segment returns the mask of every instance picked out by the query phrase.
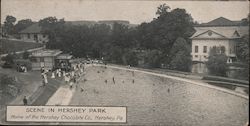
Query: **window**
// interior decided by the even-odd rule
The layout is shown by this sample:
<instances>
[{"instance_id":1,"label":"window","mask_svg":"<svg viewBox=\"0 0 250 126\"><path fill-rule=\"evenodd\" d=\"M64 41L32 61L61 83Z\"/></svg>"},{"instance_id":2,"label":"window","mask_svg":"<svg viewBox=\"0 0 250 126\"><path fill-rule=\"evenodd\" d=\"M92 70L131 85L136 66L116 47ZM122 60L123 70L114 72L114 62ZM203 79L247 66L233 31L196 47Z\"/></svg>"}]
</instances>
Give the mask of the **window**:
<instances>
[{"instance_id":1,"label":"window","mask_svg":"<svg viewBox=\"0 0 250 126\"><path fill-rule=\"evenodd\" d=\"M195 46L195 53L198 53L198 46Z\"/></svg>"},{"instance_id":2,"label":"window","mask_svg":"<svg viewBox=\"0 0 250 126\"><path fill-rule=\"evenodd\" d=\"M47 35L43 34L43 38L47 37L45 36Z\"/></svg>"},{"instance_id":3,"label":"window","mask_svg":"<svg viewBox=\"0 0 250 126\"><path fill-rule=\"evenodd\" d=\"M37 34L34 34L34 40L36 40L37 42L38 38Z\"/></svg>"},{"instance_id":4,"label":"window","mask_svg":"<svg viewBox=\"0 0 250 126\"><path fill-rule=\"evenodd\" d=\"M31 57L30 60L32 62L38 62L37 58L33 57Z\"/></svg>"},{"instance_id":5,"label":"window","mask_svg":"<svg viewBox=\"0 0 250 126\"><path fill-rule=\"evenodd\" d=\"M223 46L220 47L221 54L224 54L225 52L225 47Z\"/></svg>"},{"instance_id":6,"label":"window","mask_svg":"<svg viewBox=\"0 0 250 126\"><path fill-rule=\"evenodd\" d=\"M230 54L231 54L235 53L236 47L237 46L234 46L230 48Z\"/></svg>"},{"instance_id":7,"label":"window","mask_svg":"<svg viewBox=\"0 0 250 126\"><path fill-rule=\"evenodd\" d=\"M30 34L28 32L27 37L29 40L30 38Z\"/></svg>"},{"instance_id":8,"label":"window","mask_svg":"<svg viewBox=\"0 0 250 126\"><path fill-rule=\"evenodd\" d=\"M204 58L207 58L207 56L204 56Z\"/></svg>"},{"instance_id":9,"label":"window","mask_svg":"<svg viewBox=\"0 0 250 126\"><path fill-rule=\"evenodd\" d=\"M203 46L203 53L207 53L207 46Z\"/></svg>"},{"instance_id":10,"label":"window","mask_svg":"<svg viewBox=\"0 0 250 126\"><path fill-rule=\"evenodd\" d=\"M195 55L196 58L198 58L198 55Z\"/></svg>"}]
</instances>

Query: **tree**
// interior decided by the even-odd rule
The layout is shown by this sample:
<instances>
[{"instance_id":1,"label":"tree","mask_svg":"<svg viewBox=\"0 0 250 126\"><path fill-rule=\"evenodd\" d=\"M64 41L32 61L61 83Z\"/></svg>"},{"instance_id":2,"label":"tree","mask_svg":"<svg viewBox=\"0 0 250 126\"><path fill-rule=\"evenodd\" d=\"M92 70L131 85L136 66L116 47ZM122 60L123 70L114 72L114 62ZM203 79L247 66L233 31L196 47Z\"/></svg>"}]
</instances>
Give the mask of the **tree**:
<instances>
[{"instance_id":1,"label":"tree","mask_svg":"<svg viewBox=\"0 0 250 126\"><path fill-rule=\"evenodd\" d=\"M14 26L15 22L16 22L16 18L12 16L8 15L7 15L5 20L4 23L3 28L5 33L9 34L10 35L14 34L15 33L16 33Z\"/></svg>"},{"instance_id":2,"label":"tree","mask_svg":"<svg viewBox=\"0 0 250 126\"><path fill-rule=\"evenodd\" d=\"M15 26L16 33L17 33L23 30L33 24L34 22L33 23L31 19L22 19L24 20L19 20Z\"/></svg>"},{"instance_id":3,"label":"tree","mask_svg":"<svg viewBox=\"0 0 250 126\"><path fill-rule=\"evenodd\" d=\"M139 42L140 40L140 46L145 49L154 50L159 50L159 51L163 57L160 58L160 63L169 64L173 58L171 57L175 57L176 53L171 53L172 48L174 44L178 38L182 38L186 41L189 46L191 42L190 37L194 32L195 31L193 27L193 20L190 14L187 13L185 9L179 9L179 8L169 11L170 8L164 4L159 6L157 12L156 12L159 16L155 19L149 23L143 23L139 26L138 27L138 31L140 36L138 40Z\"/></svg>"},{"instance_id":4,"label":"tree","mask_svg":"<svg viewBox=\"0 0 250 126\"><path fill-rule=\"evenodd\" d=\"M213 47L210 51L209 58L208 56L208 61L206 63L208 69L210 74L220 76L226 76L226 73L228 69L227 61L228 57L224 54L226 53L218 53L218 50L221 50L217 47Z\"/></svg>"},{"instance_id":5,"label":"tree","mask_svg":"<svg viewBox=\"0 0 250 126\"><path fill-rule=\"evenodd\" d=\"M48 48L54 49L58 49L58 47L56 46L60 45L60 43L57 37L58 37L59 34L63 31L64 27L64 23L65 23L64 19L59 19L59 20L55 17L49 17L45 18L39 21L39 26L43 27L42 28L42 32L45 34L48 34L49 36L49 41L46 46Z\"/></svg>"},{"instance_id":6,"label":"tree","mask_svg":"<svg viewBox=\"0 0 250 126\"><path fill-rule=\"evenodd\" d=\"M156 14L158 15L162 15L166 14L169 10L170 9L172 9L164 3L165 4L163 4L158 7L157 6L157 10Z\"/></svg>"},{"instance_id":7,"label":"tree","mask_svg":"<svg viewBox=\"0 0 250 126\"><path fill-rule=\"evenodd\" d=\"M170 67L173 69L183 71L190 72L191 68L190 70L192 64L191 55L190 56L191 50L191 46L187 43L185 39L181 38L178 38L174 44L171 50L171 54L172 58L170 63Z\"/></svg>"},{"instance_id":8,"label":"tree","mask_svg":"<svg viewBox=\"0 0 250 126\"><path fill-rule=\"evenodd\" d=\"M23 57L22 55L23 59L28 59L30 54L27 50L23 53Z\"/></svg>"},{"instance_id":9,"label":"tree","mask_svg":"<svg viewBox=\"0 0 250 126\"><path fill-rule=\"evenodd\" d=\"M241 21L241 25L245 26L249 26L250 18L250 14L249 12L247 18L243 18Z\"/></svg>"},{"instance_id":10,"label":"tree","mask_svg":"<svg viewBox=\"0 0 250 126\"><path fill-rule=\"evenodd\" d=\"M2 60L9 64L14 64L15 55L13 54L9 54L4 57L2 57Z\"/></svg>"},{"instance_id":11,"label":"tree","mask_svg":"<svg viewBox=\"0 0 250 126\"><path fill-rule=\"evenodd\" d=\"M113 46L110 48L109 55L106 59L107 59L113 63L122 64L123 64L123 58L122 60L123 53L124 55L123 49L119 48L121 47L115 46Z\"/></svg>"},{"instance_id":12,"label":"tree","mask_svg":"<svg viewBox=\"0 0 250 126\"><path fill-rule=\"evenodd\" d=\"M126 51L124 55L125 63L123 64L127 65L136 66L138 65L138 60L139 60L136 54L136 53L131 50L127 50L129 51Z\"/></svg>"},{"instance_id":13,"label":"tree","mask_svg":"<svg viewBox=\"0 0 250 126\"><path fill-rule=\"evenodd\" d=\"M244 37L237 42L237 50L236 55L237 53L237 58L241 61L246 63L249 64L249 37L250 36L246 35Z\"/></svg>"},{"instance_id":14,"label":"tree","mask_svg":"<svg viewBox=\"0 0 250 126\"><path fill-rule=\"evenodd\" d=\"M244 37L240 39L237 43L237 52L236 50L237 59L243 63L244 64L245 64L243 68L245 68L241 71L241 75L239 76L247 78L248 80L249 76L249 62L250 64L249 59L249 35L244 35L246 36L242 36Z\"/></svg>"},{"instance_id":15,"label":"tree","mask_svg":"<svg viewBox=\"0 0 250 126\"><path fill-rule=\"evenodd\" d=\"M147 51L145 57L145 62L146 66L153 68L161 67L160 66L161 64L160 61L161 56L160 58L161 52L158 50L149 50L151 51Z\"/></svg>"}]
</instances>

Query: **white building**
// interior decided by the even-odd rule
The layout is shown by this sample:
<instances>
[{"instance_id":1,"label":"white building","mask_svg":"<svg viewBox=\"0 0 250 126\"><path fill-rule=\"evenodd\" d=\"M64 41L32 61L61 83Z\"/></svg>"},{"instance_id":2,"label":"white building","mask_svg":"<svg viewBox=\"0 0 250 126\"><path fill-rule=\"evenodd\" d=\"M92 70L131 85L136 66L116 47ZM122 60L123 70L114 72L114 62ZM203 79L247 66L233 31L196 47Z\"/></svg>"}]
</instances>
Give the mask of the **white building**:
<instances>
[{"instance_id":1,"label":"white building","mask_svg":"<svg viewBox=\"0 0 250 126\"><path fill-rule=\"evenodd\" d=\"M39 27L39 23L36 23L19 32L20 38L24 41L30 42L45 43L49 41L49 36L45 34L42 33L42 29L40 25Z\"/></svg>"},{"instance_id":2,"label":"white building","mask_svg":"<svg viewBox=\"0 0 250 126\"><path fill-rule=\"evenodd\" d=\"M192 54L192 60L198 62L204 62L208 60L209 53L211 49L215 46L220 47L220 51L225 53L228 58L228 63L232 63L232 62L236 61L237 57L236 56L236 51L237 39L238 39L248 34L249 27L240 25L240 21L231 21L225 18L221 17L206 23L204 23L195 27L196 32L194 34L191 38L192 40L192 51L191 56Z\"/></svg>"}]
</instances>

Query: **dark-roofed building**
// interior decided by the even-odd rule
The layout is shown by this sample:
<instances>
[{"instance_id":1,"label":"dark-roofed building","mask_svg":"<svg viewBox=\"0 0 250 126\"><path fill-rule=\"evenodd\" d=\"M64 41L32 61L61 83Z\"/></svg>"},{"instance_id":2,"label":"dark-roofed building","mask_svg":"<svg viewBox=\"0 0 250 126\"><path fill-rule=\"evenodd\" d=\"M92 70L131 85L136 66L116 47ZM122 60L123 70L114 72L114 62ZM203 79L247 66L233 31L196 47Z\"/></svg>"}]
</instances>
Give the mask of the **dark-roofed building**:
<instances>
[{"instance_id":1,"label":"dark-roofed building","mask_svg":"<svg viewBox=\"0 0 250 126\"><path fill-rule=\"evenodd\" d=\"M218 26L222 27L223 26L240 26L242 22L240 21L232 21L223 17L219 17L219 18L213 20L209 22L200 24L200 25L197 26L200 27L207 27Z\"/></svg>"},{"instance_id":2,"label":"dark-roofed building","mask_svg":"<svg viewBox=\"0 0 250 126\"><path fill-rule=\"evenodd\" d=\"M62 51L58 50L38 50L40 51L33 52L32 55L31 59L32 65L32 70L39 70L43 67L49 70L51 70L55 67L56 63L56 59L58 55L62 53Z\"/></svg>"},{"instance_id":3,"label":"dark-roofed building","mask_svg":"<svg viewBox=\"0 0 250 126\"><path fill-rule=\"evenodd\" d=\"M42 33L42 27L38 25L40 24L38 23L34 23L34 24L19 32L20 38L25 41L31 42L44 43L48 42L49 40L49 36L45 34Z\"/></svg>"},{"instance_id":4,"label":"dark-roofed building","mask_svg":"<svg viewBox=\"0 0 250 126\"><path fill-rule=\"evenodd\" d=\"M196 32L192 35L191 40L192 38L192 51L191 56L192 54L192 59L194 62L198 62L203 63L208 60L208 58L210 51L213 47L219 47L221 52L225 53L228 58L227 63L231 63L237 60L236 53L237 41L238 43L239 38L241 38L245 35L249 35L249 26L243 25L242 25L241 21L232 21L223 17L220 17L207 23L205 23L195 26L195 28ZM203 68L199 73L200 73L204 72Z\"/></svg>"}]
</instances>

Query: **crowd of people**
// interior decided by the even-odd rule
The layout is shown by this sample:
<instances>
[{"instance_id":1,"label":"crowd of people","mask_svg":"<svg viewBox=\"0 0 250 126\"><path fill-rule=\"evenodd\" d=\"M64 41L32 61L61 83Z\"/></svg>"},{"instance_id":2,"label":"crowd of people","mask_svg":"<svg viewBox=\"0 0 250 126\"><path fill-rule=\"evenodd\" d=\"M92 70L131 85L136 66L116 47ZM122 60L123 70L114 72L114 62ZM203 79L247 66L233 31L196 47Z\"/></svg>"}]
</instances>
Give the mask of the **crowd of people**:
<instances>
[{"instance_id":1,"label":"crowd of people","mask_svg":"<svg viewBox=\"0 0 250 126\"><path fill-rule=\"evenodd\" d=\"M17 64L16 70L18 71L16 72L27 72L27 67L24 65Z\"/></svg>"},{"instance_id":2,"label":"crowd of people","mask_svg":"<svg viewBox=\"0 0 250 126\"><path fill-rule=\"evenodd\" d=\"M64 70L60 68L56 69L52 71L51 72L51 77L52 79L59 78L63 78L65 83L65 84L69 84L70 88L72 88L74 83L75 84L76 84L81 76L81 75L84 71L84 64L82 63L75 63L77 64L72 64L71 66L71 70L69 71ZM41 73L43 85L44 87L47 83L48 85L48 73L49 71L43 67L41 69Z\"/></svg>"}]
</instances>

